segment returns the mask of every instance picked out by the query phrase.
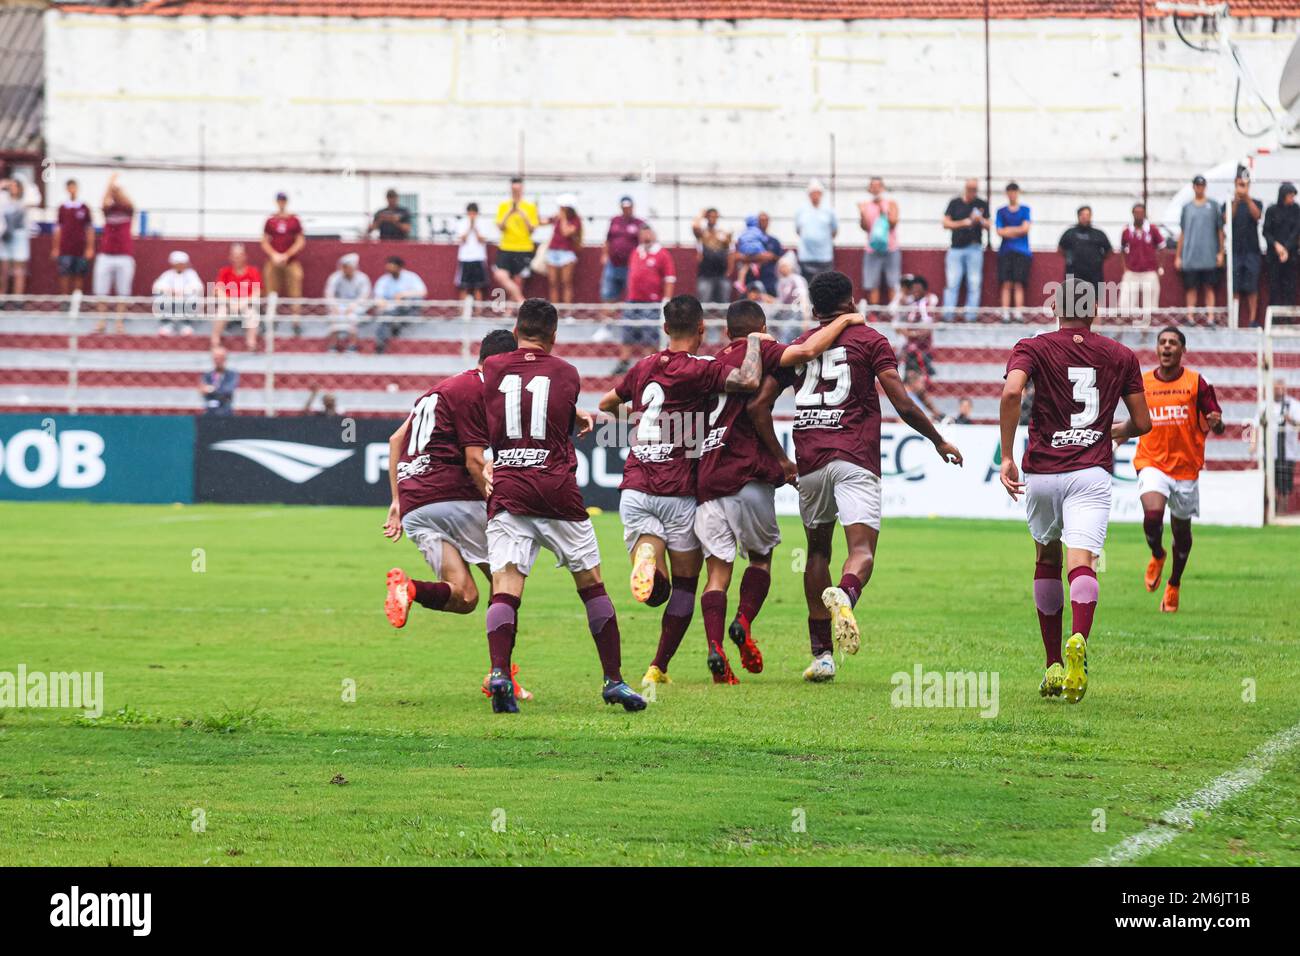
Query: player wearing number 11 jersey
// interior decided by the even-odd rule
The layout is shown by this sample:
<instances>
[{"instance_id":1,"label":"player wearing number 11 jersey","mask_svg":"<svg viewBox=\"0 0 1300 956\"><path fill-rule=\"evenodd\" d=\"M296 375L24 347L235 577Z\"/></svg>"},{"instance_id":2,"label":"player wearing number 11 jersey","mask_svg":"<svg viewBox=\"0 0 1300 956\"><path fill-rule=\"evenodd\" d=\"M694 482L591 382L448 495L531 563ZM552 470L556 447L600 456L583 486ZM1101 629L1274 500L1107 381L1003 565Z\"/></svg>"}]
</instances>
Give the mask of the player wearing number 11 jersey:
<instances>
[{"instance_id":1,"label":"player wearing number 11 jersey","mask_svg":"<svg viewBox=\"0 0 1300 956\"><path fill-rule=\"evenodd\" d=\"M490 445L494 450L492 488L488 504L487 544L493 592L487 612L486 628L492 669L489 685L494 712L518 712L509 672L519 609L526 580L541 547L547 547L572 574L598 651L604 675L603 699L631 711L644 709L645 701L622 680L620 637L615 610L601 579L598 544L576 480L577 460L572 438L582 382L575 366L552 355L558 321L555 306L535 297L520 304L515 331L519 349L487 359L483 372L483 388ZM584 432L591 428L591 416L583 416Z\"/></svg>"},{"instance_id":2,"label":"player wearing number 11 jersey","mask_svg":"<svg viewBox=\"0 0 1300 956\"><path fill-rule=\"evenodd\" d=\"M1033 591L1048 666L1039 690L1042 697L1063 695L1071 703L1080 702L1087 690L1087 643L1099 595L1094 563L1104 544L1110 512L1114 441L1122 442L1150 431L1151 426L1139 363L1131 349L1092 331L1092 296L1076 297L1070 279L1057 301L1059 329L1018 341L1009 359L1000 409L1001 439L1001 482L1014 501L1025 493L1029 528L1037 546ZM1015 458L1015 436L1025 384L1032 380L1035 389L1022 482ZM1063 542L1072 608L1072 635L1066 643L1063 663L1061 647L1064 593L1061 582ZM1114 412L1122 399L1131 416L1125 424L1113 428Z\"/></svg>"}]
</instances>

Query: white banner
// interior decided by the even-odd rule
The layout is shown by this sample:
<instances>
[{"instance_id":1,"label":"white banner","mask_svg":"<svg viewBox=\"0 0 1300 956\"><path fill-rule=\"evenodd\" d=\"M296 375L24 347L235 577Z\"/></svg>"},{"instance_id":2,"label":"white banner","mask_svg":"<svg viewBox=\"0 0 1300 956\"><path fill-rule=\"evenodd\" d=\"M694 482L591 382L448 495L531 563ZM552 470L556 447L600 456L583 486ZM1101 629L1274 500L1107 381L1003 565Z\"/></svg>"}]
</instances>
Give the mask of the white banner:
<instances>
[{"instance_id":1,"label":"white banner","mask_svg":"<svg viewBox=\"0 0 1300 956\"><path fill-rule=\"evenodd\" d=\"M964 467L958 468L941 461L928 440L901 423L882 425L883 517L939 517L1025 519L1024 499L1014 503L999 482L999 429L992 425L946 426L941 429L947 439L958 446L964 456ZM1243 471L1203 471L1200 480L1201 524L1262 526L1264 515L1264 478L1261 470ZM1141 522L1142 513L1132 461L1137 445L1135 440L1117 450L1111 521ZM777 491L778 514L798 515L797 490L786 486ZM790 422L776 422L777 434L793 457ZM1028 440L1026 427L1017 430L1022 456Z\"/></svg>"}]
</instances>

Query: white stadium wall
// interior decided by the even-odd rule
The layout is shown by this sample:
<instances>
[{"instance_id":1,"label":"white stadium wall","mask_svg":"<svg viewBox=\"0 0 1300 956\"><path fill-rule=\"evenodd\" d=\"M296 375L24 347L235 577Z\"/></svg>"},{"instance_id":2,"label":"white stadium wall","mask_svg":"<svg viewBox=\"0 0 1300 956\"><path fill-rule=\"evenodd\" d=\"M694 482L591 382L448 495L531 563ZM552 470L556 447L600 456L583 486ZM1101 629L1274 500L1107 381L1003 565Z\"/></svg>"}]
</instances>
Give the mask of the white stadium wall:
<instances>
[{"instance_id":1,"label":"white stadium wall","mask_svg":"<svg viewBox=\"0 0 1300 956\"><path fill-rule=\"evenodd\" d=\"M705 204L718 204L729 220L766 207L784 237L808 174L829 178L834 133L843 244L862 242L853 211L863 177L878 170L892 181L903 203L905 245L942 245L937 219L961 177L985 174L984 29L981 21L645 21L129 17L53 12L47 13L47 139L52 181L74 175L96 197L108 173L102 162L175 164L184 171L126 173L139 208L150 211L150 229L175 234L255 234L276 189L288 188L310 231L355 234L390 184L417 196L421 214L449 215L470 199L493 202L504 193L501 177L525 160L531 191L546 203L562 190L576 192L581 210L604 217L624 190L633 192L670 241L686 239L685 222ZM996 190L1010 177L1020 180L1041 224L1035 243L1050 248L1080 201L1091 200L1104 227L1122 221L1141 184L1139 25L1135 20L995 20L991 27L992 172ZM1160 21L1149 35L1147 76L1153 209L1188 175L1251 147L1232 127L1232 73L1221 59L1189 50ZM1235 35L1263 89L1272 94L1297 21L1235 20ZM209 167L309 167L321 173L191 171L201 156ZM686 175L728 178L730 186L673 183ZM1242 122L1262 126L1264 110L1247 104ZM404 175L366 175L375 170L404 170Z\"/></svg>"}]
</instances>

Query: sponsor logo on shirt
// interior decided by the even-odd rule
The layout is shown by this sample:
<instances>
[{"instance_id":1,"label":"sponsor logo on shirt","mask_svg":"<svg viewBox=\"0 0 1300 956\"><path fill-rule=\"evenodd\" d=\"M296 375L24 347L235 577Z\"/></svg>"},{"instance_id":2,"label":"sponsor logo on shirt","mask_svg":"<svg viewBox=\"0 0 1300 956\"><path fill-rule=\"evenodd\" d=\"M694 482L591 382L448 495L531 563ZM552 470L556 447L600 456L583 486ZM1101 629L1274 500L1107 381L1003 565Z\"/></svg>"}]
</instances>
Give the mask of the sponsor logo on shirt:
<instances>
[{"instance_id":1,"label":"sponsor logo on shirt","mask_svg":"<svg viewBox=\"0 0 1300 956\"><path fill-rule=\"evenodd\" d=\"M529 448L497 449L494 460L494 468L525 468L544 467L549 455L549 449Z\"/></svg>"},{"instance_id":2,"label":"sponsor logo on shirt","mask_svg":"<svg viewBox=\"0 0 1300 956\"><path fill-rule=\"evenodd\" d=\"M633 446L632 451L641 463L660 463L670 461L675 445L671 443L658 443Z\"/></svg>"},{"instance_id":3,"label":"sponsor logo on shirt","mask_svg":"<svg viewBox=\"0 0 1300 956\"><path fill-rule=\"evenodd\" d=\"M1150 408L1151 418L1153 425L1174 425L1183 423L1191 418L1187 405L1157 405Z\"/></svg>"},{"instance_id":4,"label":"sponsor logo on shirt","mask_svg":"<svg viewBox=\"0 0 1300 956\"><path fill-rule=\"evenodd\" d=\"M844 409L801 409L797 413L793 423L793 429L837 429L841 427L841 420Z\"/></svg>"},{"instance_id":5,"label":"sponsor logo on shirt","mask_svg":"<svg viewBox=\"0 0 1300 956\"><path fill-rule=\"evenodd\" d=\"M1051 444L1052 448L1071 447L1091 447L1104 435L1100 430L1084 428L1073 428L1055 432L1052 437Z\"/></svg>"},{"instance_id":6,"label":"sponsor logo on shirt","mask_svg":"<svg viewBox=\"0 0 1300 956\"><path fill-rule=\"evenodd\" d=\"M397 466L398 478L399 482L410 478L427 474L432 470L432 457L426 454L417 457L407 462L399 461Z\"/></svg>"},{"instance_id":7,"label":"sponsor logo on shirt","mask_svg":"<svg viewBox=\"0 0 1300 956\"><path fill-rule=\"evenodd\" d=\"M723 439L728 426L719 426L710 430L701 445L700 450L701 455L708 452L716 450L724 446Z\"/></svg>"}]
</instances>

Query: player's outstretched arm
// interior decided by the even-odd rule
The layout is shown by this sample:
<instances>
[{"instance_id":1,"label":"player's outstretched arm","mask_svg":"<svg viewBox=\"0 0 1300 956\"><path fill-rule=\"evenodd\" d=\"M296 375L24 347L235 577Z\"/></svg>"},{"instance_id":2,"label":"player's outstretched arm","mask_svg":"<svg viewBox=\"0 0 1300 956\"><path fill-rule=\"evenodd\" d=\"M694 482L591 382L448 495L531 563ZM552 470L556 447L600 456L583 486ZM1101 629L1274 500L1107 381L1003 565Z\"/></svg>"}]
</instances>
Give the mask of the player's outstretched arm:
<instances>
[{"instance_id":1,"label":"player's outstretched arm","mask_svg":"<svg viewBox=\"0 0 1300 956\"><path fill-rule=\"evenodd\" d=\"M751 392L758 388L762 379L761 346L764 337L759 333L750 333L747 337L746 351L740 366L730 371L723 383L725 392Z\"/></svg>"},{"instance_id":2,"label":"player's outstretched arm","mask_svg":"<svg viewBox=\"0 0 1300 956\"><path fill-rule=\"evenodd\" d=\"M620 406L624 404L623 400L619 396L616 390L611 389L603 396L598 405L598 407L601 411L611 415L616 414Z\"/></svg>"},{"instance_id":3,"label":"player's outstretched arm","mask_svg":"<svg viewBox=\"0 0 1300 956\"><path fill-rule=\"evenodd\" d=\"M879 374L880 385L902 420L912 428L932 442L940 456L947 462L961 466L963 461L960 451L940 435L929 416L912 401L896 369L891 367Z\"/></svg>"},{"instance_id":4,"label":"player's outstretched arm","mask_svg":"<svg viewBox=\"0 0 1300 956\"><path fill-rule=\"evenodd\" d=\"M464 455L465 465L476 487L486 501L492 493L491 470L485 458L485 447L472 445L464 447Z\"/></svg>"},{"instance_id":5,"label":"player's outstretched arm","mask_svg":"<svg viewBox=\"0 0 1300 956\"><path fill-rule=\"evenodd\" d=\"M410 426L410 415L390 437L389 442L388 470L390 482L391 502L383 529L384 536L396 542L402 537L402 527L400 517L400 504L398 486L398 463Z\"/></svg>"},{"instance_id":6,"label":"player's outstretched arm","mask_svg":"<svg viewBox=\"0 0 1300 956\"><path fill-rule=\"evenodd\" d=\"M1123 400L1129 412L1130 417L1127 421L1116 425L1112 429L1112 439L1121 444L1131 439L1147 434L1152 428L1149 411L1144 390L1123 396Z\"/></svg>"},{"instance_id":7,"label":"player's outstretched arm","mask_svg":"<svg viewBox=\"0 0 1300 956\"><path fill-rule=\"evenodd\" d=\"M772 415L772 407L783 389L779 382L772 376L764 376L763 382L753 396L747 402L746 411L762 446L781 463L782 471L787 482L797 486L797 468L794 462L789 459L775 433Z\"/></svg>"},{"instance_id":8,"label":"player's outstretched arm","mask_svg":"<svg viewBox=\"0 0 1300 956\"><path fill-rule=\"evenodd\" d=\"M1013 500L1018 500L1019 495L1024 492L1025 486L1021 479L1015 459L1015 437L1020 415L1022 396L1029 376L1021 369L1012 369L1007 374L1000 402L1001 458L1000 478L1003 486Z\"/></svg>"},{"instance_id":9,"label":"player's outstretched arm","mask_svg":"<svg viewBox=\"0 0 1300 956\"><path fill-rule=\"evenodd\" d=\"M817 331L801 344L788 346L783 352L780 363L781 367L790 367L803 364L820 355L828 348L832 346L840 334L849 326L865 324L865 318L856 311L840 315Z\"/></svg>"}]
</instances>

